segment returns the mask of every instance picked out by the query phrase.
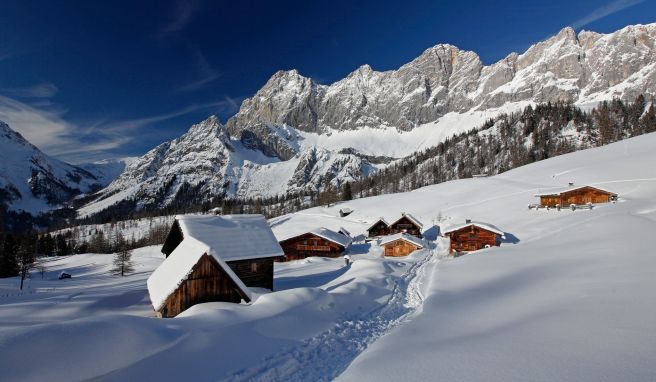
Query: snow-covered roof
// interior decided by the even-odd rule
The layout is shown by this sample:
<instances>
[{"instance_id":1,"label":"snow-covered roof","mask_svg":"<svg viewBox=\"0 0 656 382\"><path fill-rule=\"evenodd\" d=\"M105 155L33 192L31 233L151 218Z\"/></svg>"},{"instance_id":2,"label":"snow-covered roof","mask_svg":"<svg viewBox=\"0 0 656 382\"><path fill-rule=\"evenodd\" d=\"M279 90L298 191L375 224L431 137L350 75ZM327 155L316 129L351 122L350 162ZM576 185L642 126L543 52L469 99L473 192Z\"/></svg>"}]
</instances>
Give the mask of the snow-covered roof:
<instances>
[{"instance_id":1,"label":"snow-covered roof","mask_svg":"<svg viewBox=\"0 0 656 382\"><path fill-rule=\"evenodd\" d=\"M420 229L423 228L423 224L418 220L408 213L402 213L402 216L393 223L391 225L395 224L396 223L405 217L407 218L419 227Z\"/></svg>"},{"instance_id":2,"label":"snow-covered roof","mask_svg":"<svg viewBox=\"0 0 656 382\"><path fill-rule=\"evenodd\" d=\"M461 224L454 224L446 226L442 229L442 233L445 234L452 232L457 231L463 228L471 226L476 226L483 229L490 231L503 236L504 232L497 227L491 224L483 222L472 221L470 222L465 222Z\"/></svg>"},{"instance_id":3,"label":"snow-covered roof","mask_svg":"<svg viewBox=\"0 0 656 382\"><path fill-rule=\"evenodd\" d=\"M250 291L228 265L226 261L283 256L283 252L271 230L265 218L261 215L227 215L223 216L205 215L184 215L175 217L183 233L183 240L158 268L151 275L147 281L147 285L153 307L157 310L161 309L167 299L189 275L202 256L206 254L212 256L242 292L250 299Z\"/></svg>"},{"instance_id":4,"label":"snow-covered roof","mask_svg":"<svg viewBox=\"0 0 656 382\"><path fill-rule=\"evenodd\" d=\"M398 240L402 240L417 246L419 248L423 248L424 245L422 240L414 236L404 233L397 233L397 234L386 236L381 239L380 244L382 246L386 244L391 243Z\"/></svg>"},{"instance_id":5,"label":"snow-covered roof","mask_svg":"<svg viewBox=\"0 0 656 382\"><path fill-rule=\"evenodd\" d=\"M184 215L176 216L176 220L179 224L185 240L192 237L208 246L211 255L220 256L224 261L229 261L282 256L283 252L269 225L264 216L255 214L245 214L241 215L225 215L221 216L211 215Z\"/></svg>"},{"instance_id":6,"label":"snow-covered roof","mask_svg":"<svg viewBox=\"0 0 656 382\"><path fill-rule=\"evenodd\" d=\"M310 233L315 234L315 235L325 239L341 245L346 248L351 244L352 240L351 238L342 234L328 229L324 227L320 227L310 231Z\"/></svg>"},{"instance_id":7,"label":"snow-covered roof","mask_svg":"<svg viewBox=\"0 0 656 382\"><path fill-rule=\"evenodd\" d=\"M341 233L343 233L348 236L351 237L351 233L345 228L344 227L340 227L338 232Z\"/></svg>"},{"instance_id":8,"label":"snow-covered roof","mask_svg":"<svg viewBox=\"0 0 656 382\"><path fill-rule=\"evenodd\" d=\"M373 223L366 231L368 231L372 228L377 224L380 222L382 222L387 226L389 226L389 223L382 217L381 217Z\"/></svg>"},{"instance_id":9,"label":"snow-covered roof","mask_svg":"<svg viewBox=\"0 0 656 382\"><path fill-rule=\"evenodd\" d=\"M542 196L561 195L561 194L577 190L584 188L591 188L604 192L614 195L616 195L616 193L607 190L594 186L586 185L581 186L571 187L566 187L554 189L554 191L535 194L536 197Z\"/></svg>"}]
</instances>

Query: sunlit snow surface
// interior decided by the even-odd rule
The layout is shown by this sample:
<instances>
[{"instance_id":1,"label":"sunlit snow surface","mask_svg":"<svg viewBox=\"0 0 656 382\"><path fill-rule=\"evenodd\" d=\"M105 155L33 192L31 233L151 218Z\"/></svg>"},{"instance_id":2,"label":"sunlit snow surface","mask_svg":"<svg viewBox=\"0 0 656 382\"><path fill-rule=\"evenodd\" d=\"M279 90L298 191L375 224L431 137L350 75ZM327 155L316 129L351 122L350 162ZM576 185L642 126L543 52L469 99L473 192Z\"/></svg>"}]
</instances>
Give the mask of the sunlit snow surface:
<instances>
[{"instance_id":1,"label":"sunlit snow surface","mask_svg":"<svg viewBox=\"0 0 656 382\"><path fill-rule=\"evenodd\" d=\"M289 236L320 226L337 230L341 225L357 236L381 216L393 222L403 212L411 213L425 225L428 247L406 258L382 259L376 243L354 243L351 267L344 267L342 259L310 259L275 265L275 293L262 294L250 305L211 303L195 306L174 319L154 319L144 281L163 258L156 246L135 250L136 274L124 278L108 275L112 255L80 255L54 260L43 282L37 272L29 282L27 292L17 296L17 278L0 280L0 364L3 380L39 381L114 380L235 380L317 380L380 381L391 380L542 381L651 381L656 380L656 312L653 237L656 227L656 133L602 147L553 158L489 178L459 180L400 194L380 196L306 210L269 221L277 237ZM443 258L446 242L436 239L436 224L445 226L468 218L493 224L506 233L503 245L454 259ZM583 211L527 210L537 192L569 183L596 185L619 194L620 201ZM73 273L72 280L55 280L61 269ZM348 205L355 212L341 219L338 210Z\"/></svg>"}]
</instances>

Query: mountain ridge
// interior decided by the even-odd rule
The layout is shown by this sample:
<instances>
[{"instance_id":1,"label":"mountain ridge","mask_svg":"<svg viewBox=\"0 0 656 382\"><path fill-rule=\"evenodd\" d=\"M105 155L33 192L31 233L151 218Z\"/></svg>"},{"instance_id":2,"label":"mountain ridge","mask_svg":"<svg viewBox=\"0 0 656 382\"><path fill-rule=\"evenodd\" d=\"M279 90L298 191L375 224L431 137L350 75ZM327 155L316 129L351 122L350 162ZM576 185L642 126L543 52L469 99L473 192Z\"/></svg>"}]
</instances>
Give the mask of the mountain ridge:
<instances>
[{"instance_id":1,"label":"mountain ridge","mask_svg":"<svg viewBox=\"0 0 656 382\"><path fill-rule=\"evenodd\" d=\"M107 199L121 192L127 198L141 198L147 204L165 207L183 190L191 188L205 195L204 200L231 197L266 197L293 192L313 192L361 178L384 167L390 161L438 144L450 136L480 126L488 119L500 114L517 112L530 105L552 102L569 102L584 107L615 98L632 99L639 94L656 95L656 24L630 26L608 34L563 28L559 33L533 45L521 54L513 53L490 65L484 65L477 54L448 44L439 44L427 49L419 56L395 70L379 72L364 64L343 78L329 85L318 84L295 69L278 71L251 97L244 100L238 112L223 125L216 120L226 138L212 137L214 145L209 152L198 151L202 146L191 134L193 127L183 137L189 146L185 148L177 144L162 151L165 158L184 158L190 165L195 159L212 161L213 166L196 168L192 178L188 168L178 175L163 168L152 151L139 159L97 196L96 201L85 207L84 214L92 214L108 206ZM381 163L371 163L370 157L389 158ZM311 160L313 153L320 153L320 160ZM134 189L133 193L124 191L127 183ZM195 125L211 126L205 121Z\"/></svg>"}]
</instances>

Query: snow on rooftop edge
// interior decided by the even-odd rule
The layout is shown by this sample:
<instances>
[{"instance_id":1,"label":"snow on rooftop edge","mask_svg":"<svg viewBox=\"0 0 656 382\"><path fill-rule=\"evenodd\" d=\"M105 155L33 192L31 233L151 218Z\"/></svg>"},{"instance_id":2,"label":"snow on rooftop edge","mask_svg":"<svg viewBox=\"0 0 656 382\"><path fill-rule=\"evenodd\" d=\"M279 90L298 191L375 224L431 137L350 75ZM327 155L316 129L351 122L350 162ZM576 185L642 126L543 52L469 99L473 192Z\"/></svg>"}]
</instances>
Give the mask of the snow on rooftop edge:
<instances>
[{"instance_id":1,"label":"snow on rooftop edge","mask_svg":"<svg viewBox=\"0 0 656 382\"><path fill-rule=\"evenodd\" d=\"M472 222L467 222L460 224L453 224L445 226L441 232L444 234L456 231L463 228L470 226L476 226L480 228L485 229L503 236L505 234L502 230L495 226L491 224L483 222L471 221Z\"/></svg>"},{"instance_id":2,"label":"snow on rooftop edge","mask_svg":"<svg viewBox=\"0 0 656 382\"><path fill-rule=\"evenodd\" d=\"M273 257L284 256L283 251L264 216L255 214L244 214L242 215L177 215L176 219L182 228L184 238L191 237L207 245L211 255L221 258L226 261L243 260L255 258Z\"/></svg>"},{"instance_id":3,"label":"snow on rooftop edge","mask_svg":"<svg viewBox=\"0 0 656 382\"><path fill-rule=\"evenodd\" d=\"M341 245L346 248L351 244L352 240L351 238L347 236L342 234L328 229L324 227L320 227L310 231L312 233L327 240L334 242Z\"/></svg>"},{"instance_id":4,"label":"snow on rooftop edge","mask_svg":"<svg viewBox=\"0 0 656 382\"><path fill-rule=\"evenodd\" d=\"M423 241L417 237L404 233L399 233L387 236L382 238L379 244L380 246L399 240L403 240L412 244L416 245L420 248L424 247Z\"/></svg>"},{"instance_id":5,"label":"snow on rooftop edge","mask_svg":"<svg viewBox=\"0 0 656 382\"><path fill-rule=\"evenodd\" d=\"M615 195L617 195L617 194L613 192L596 186L588 185L581 185L583 186L566 187L558 188L554 188L552 192L547 192L535 194L535 196L544 196L559 195L563 193L569 192L588 187L595 189Z\"/></svg>"}]
</instances>

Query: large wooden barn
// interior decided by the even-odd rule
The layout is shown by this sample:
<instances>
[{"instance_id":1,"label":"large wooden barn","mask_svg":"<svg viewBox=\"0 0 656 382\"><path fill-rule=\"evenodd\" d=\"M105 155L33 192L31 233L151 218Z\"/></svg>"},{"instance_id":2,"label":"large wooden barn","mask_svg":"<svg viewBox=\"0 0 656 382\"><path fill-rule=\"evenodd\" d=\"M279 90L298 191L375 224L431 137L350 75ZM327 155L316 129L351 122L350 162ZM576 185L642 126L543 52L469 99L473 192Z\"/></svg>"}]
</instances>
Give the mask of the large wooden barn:
<instances>
[{"instance_id":1,"label":"large wooden barn","mask_svg":"<svg viewBox=\"0 0 656 382\"><path fill-rule=\"evenodd\" d=\"M312 256L327 257L338 257L342 255L351 244L352 240L349 236L321 227L299 235L282 240L280 244L285 255L286 261L301 259Z\"/></svg>"},{"instance_id":2,"label":"large wooden barn","mask_svg":"<svg viewBox=\"0 0 656 382\"><path fill-rule=\"evenodd\" d=\"M450 252L469 252L479 250L483 248L500 245L500 241L504 234L500 229L489 223L477 222L466 220L463 224L455 225L448 227L442 231L442 235L450 238Z\"/></svg>"},{"instance_id":3,"label":"large wooden barn","mask_svg":"<svg viewBox=\"0 0 656 382\"><path fill-rule=\"evenodd\" d=\"M406 233L414 236L420 238L422 237L421 232L423 227L422 223L415 218L411 215L406 213L402 213L402 216L396 221L389 225L388 234Z\"/></svg>"},{"instance_id":4,"label":"large wooden barn","mask_svg":"<svg viewBox=\"0 0 656 382\"><path fill-rule=\"evenodd\" d=\"M555 207L559 206L563 207L567 207L571 205L595 204L600 203L607 203L616 199L618 195L612 192L595 187L589 186L580 186L578 187L570 188L555 192L551 192L538 194L536 196L540 198L540 206L545 207Z\"/></svg>"},{"instance_id":5,"label":"large wooden barn","mask_svg":"<svg viewBox=\"0 0 656 382\"><path fill-rule=\"evenodd\" d=\"M420 239L414 236L404 233L398 233L398 234L387 236L380 240L380 246L384 248L384 252L385 256L394 257L399 257L406 256L415 251L424 247L424 245Z\"/></svg>"},{"instance_id":6,"label":"large wooden barn","mask_svg":"<svg viewBox=\"0 0 656 382\"><path fill-rule=\"evenodd\" d=\"M263 215L228 215L224 216L202 215L178 215L161 250L167 257L148 279L147 285L153 307L159 317L173 317L197 303L221 301L238 303L243 300L249 302L251 298L250 287L273 289L273 262L276 257L285 256Z\"/></svg>"}]
</instances>

